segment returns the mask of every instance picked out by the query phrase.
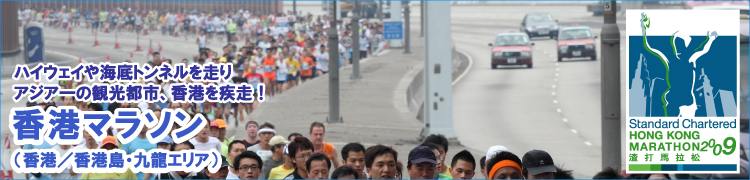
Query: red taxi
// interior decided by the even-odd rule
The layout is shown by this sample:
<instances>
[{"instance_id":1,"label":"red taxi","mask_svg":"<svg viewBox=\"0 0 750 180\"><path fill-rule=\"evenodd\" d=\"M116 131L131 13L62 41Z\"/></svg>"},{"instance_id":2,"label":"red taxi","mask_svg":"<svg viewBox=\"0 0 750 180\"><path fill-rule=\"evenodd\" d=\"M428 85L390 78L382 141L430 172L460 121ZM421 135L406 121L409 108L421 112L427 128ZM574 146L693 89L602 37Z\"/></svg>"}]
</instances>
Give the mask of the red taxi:
<instances>
[{"instance_id":1,"label":"red taxi","mask_svg":"<svg viewBox=\"0 0 750 180\"><path fill-rule=\"evenodd\" d=\"M597 56L596 45L595 40L598 36L594 36L591 31L588 27L567 27L561 29L557 41L557 47L558 61L562 61L563 57L564 58L590 57L592 60L596 60Z\"/></svg>"},{"instance_id":2,"label":"red taxi","mask_svg":"<svg viewBox=\"0 0 750 180\"><path fill-rule=\"evenodd\" d=\"M535 44L530 42L528 35L524 33L511 32L509 33L501 33L496 36L495 43L490 43L489 46L492 47L491 60L491 66L494 70L499 65L525 65L529 68L532 68L533 64L532 57L532 51L531 47Z\"/></svg>"}]
</instances>

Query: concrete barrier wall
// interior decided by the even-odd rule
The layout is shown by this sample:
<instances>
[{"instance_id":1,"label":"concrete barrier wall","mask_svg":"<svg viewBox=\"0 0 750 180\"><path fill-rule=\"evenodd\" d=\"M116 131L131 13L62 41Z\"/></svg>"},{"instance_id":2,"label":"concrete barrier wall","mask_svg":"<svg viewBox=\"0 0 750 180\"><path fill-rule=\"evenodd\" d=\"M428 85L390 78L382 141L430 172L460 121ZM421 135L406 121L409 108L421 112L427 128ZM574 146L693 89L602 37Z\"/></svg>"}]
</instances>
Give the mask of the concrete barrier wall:
<instances>
[{"instance_id":1,"label":"concrete barrier wall","mask_svg":"<svg viewBox=\"0 0 750 180\"><path fill-rule=\"evenodd\" d=\"M416 113L416 118L420 121L422 121L424 96L424 69L422 69L413 79L408 88L406 94L407 103L409 106L410 111ZM461 56L456 49L455 43L452 43L452 69L453 81L463 72L462 69L465 71L467 68L461 66L469 65L464 58L461 58Z\"/></svg>"}]
</instances>

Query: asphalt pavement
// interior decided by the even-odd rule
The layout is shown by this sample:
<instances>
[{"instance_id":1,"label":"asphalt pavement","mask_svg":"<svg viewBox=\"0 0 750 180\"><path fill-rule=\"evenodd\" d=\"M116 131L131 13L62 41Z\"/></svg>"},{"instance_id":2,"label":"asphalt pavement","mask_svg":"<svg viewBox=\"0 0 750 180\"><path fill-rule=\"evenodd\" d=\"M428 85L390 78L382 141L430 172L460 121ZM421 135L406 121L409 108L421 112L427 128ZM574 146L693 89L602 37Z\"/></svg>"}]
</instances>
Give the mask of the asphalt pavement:
<instances>
[{"instance_id":1,"label":"asphalt pavement","mask_svg":"<svg viewBox=\"0 0 750 180\"><path fill-rule=\"evenodd\" d=\"M454 128L462 145L476 149L486 149L493 145L503 145L521 157L525 152L535 149L545 150L550 153L556 164L568 170L572 170L575 178L590 178L601 169L600 80L600 70L601 54L599 60L577 59L557 62L556 41L548 38L531 38L535 45L532 49L534 67L530 69L511 66L498 69L490 69L490 48L487 44L493 42L495 36L500 32L518 31L521 21L526 13L537 12L547 12L557 19L561 26L569 25L590 26L594 35L600 35L602 16L596 17L585 11L585 6L520 6L507 7L489 6L485 7L469 6L452 6L453 35L458 49L468 53L474 60L473 66L464 78L454 86ZM624 23L619 21L620 29L624 31ZM622 50L622 60L626 56ZM597 38L597 47L601 47Z\"/></svg>"}]
</instances>

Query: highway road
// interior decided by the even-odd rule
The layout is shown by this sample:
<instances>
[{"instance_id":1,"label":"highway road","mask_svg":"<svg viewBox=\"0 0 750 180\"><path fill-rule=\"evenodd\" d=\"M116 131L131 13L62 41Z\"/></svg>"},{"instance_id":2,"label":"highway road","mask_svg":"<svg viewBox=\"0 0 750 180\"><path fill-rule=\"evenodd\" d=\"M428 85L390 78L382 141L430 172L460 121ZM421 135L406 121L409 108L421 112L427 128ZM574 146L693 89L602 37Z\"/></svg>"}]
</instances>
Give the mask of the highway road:
<instances>
[{"instance_id":1,"label":"highway road","mask_svg":"<svg viewBox=\"0 0 750 180\"><path fill-rule=\"evenodd\" d=\"M492 145L504 145L520 157L526 152L535 149L545 150L551 154L557 164L568 170L572 170L575 178L590 178L601 170L600 76L601 54L599 60L576 59L557 62L556 49L556 41L548 38L532 38L533 46L534 67L530 70L523 67L504 67L500 69L490 69L490 48L487 44L493 42L496 35L501 32L518 31L521 21L526 13L539 12L551 13L559 22L560 26L590 26L594 35L600 36L603 20L601 16L596 17L586 11L585 6L573 3L560 6L554 6L539 2L532 6L530 1L528 5L498 6L452 6L451 10L452 36L456 44L457 49L472 58L473 65L462 79L453 87L454 103L454 129L462 145L478 151L485 151ZM419 3L413 2L411 12L411 27L413 31L419 30ZM297 6L301 11L320 11L320 6ZM624 21L618 21L623 39L621 46L625 46L624 35ZM625 51L621 48L621 59L625 60ZM623 60L620 67L624 73L625 65ZM597 39L597 50L600 54L599 39ZM625 86L623 79L621 86Z\"/></svg>"},{"instance_id":2,"label":"highway road","mask_svg":"<svg viewBox=\"0 0 750 180\"><path fill-rule=\"evenodd\" d=\"M601 169L600 76L601 54L599 60L580 59L557 61L556 41L549 38L532 38L533 45L532 52L534 65L532 69L511 66L498 69L490 69L490 48L487 44L493 42L495 36L502 32L517 31L525 14L533 12L548 12L559 21L560 26L570 26L574 24L591 27L593 34L599 36L603 18L593 16L585 10L585 6L538 6L452 6L453 37L459 50L468 54L473 60L473 66L463 79L454 86L454 129L462 145L486 151L491 145L503 145L520 157L526 152L535 149L545 150L550 153L556 164L573 171L575 178L590 178ZM618 22L623 34L624 28L623 22ZM600 55L599 38L597 40L597 50ZM624 61L625 54L623 49L620 55ZM626 43L623 38L622 47Z\"/></svg>"}]
</instances>

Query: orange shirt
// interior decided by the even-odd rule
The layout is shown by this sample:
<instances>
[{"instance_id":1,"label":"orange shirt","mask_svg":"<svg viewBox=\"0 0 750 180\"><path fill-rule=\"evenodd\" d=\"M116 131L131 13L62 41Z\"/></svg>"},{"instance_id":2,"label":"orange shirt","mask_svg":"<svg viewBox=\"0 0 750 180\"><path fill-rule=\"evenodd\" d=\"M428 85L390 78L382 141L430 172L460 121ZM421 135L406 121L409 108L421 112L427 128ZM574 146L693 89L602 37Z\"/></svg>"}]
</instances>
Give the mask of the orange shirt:
<instances>
[{"instance_id":1,"label":"orange shirt","mask_svg":"<svg viewBox=\"0 0 750 180\"><path fill-rule=\"evenodd\" d=\"M301 76L311 76L312 74L312 68L314 65L313 61L311 57L303 57L302 59L302 63L300 73Z\"/></svg>"},{"instance_id":2,"label":"orange shirt","mask_svg":"<svg viewBox=\"0 0 750 180\"><path fill-rule=\"evenodd\" d=\"M274 57L270 55L263 59L264 76L269 79L275 79L276 74L275 74L273 66L275 62Z\"/></svg>"},{"instance_id":3,"label":"orange shirt","mask_svg":"<svg viewBox=\"0 0 750 180\"><path fill-rule=\"evenodd\" d=\"M329 159L333 159L333 153L336 153L333 151L334 147L332 144L324 142L324 146L322 152L328 155Z\"/></svg>"}]
</instances>

